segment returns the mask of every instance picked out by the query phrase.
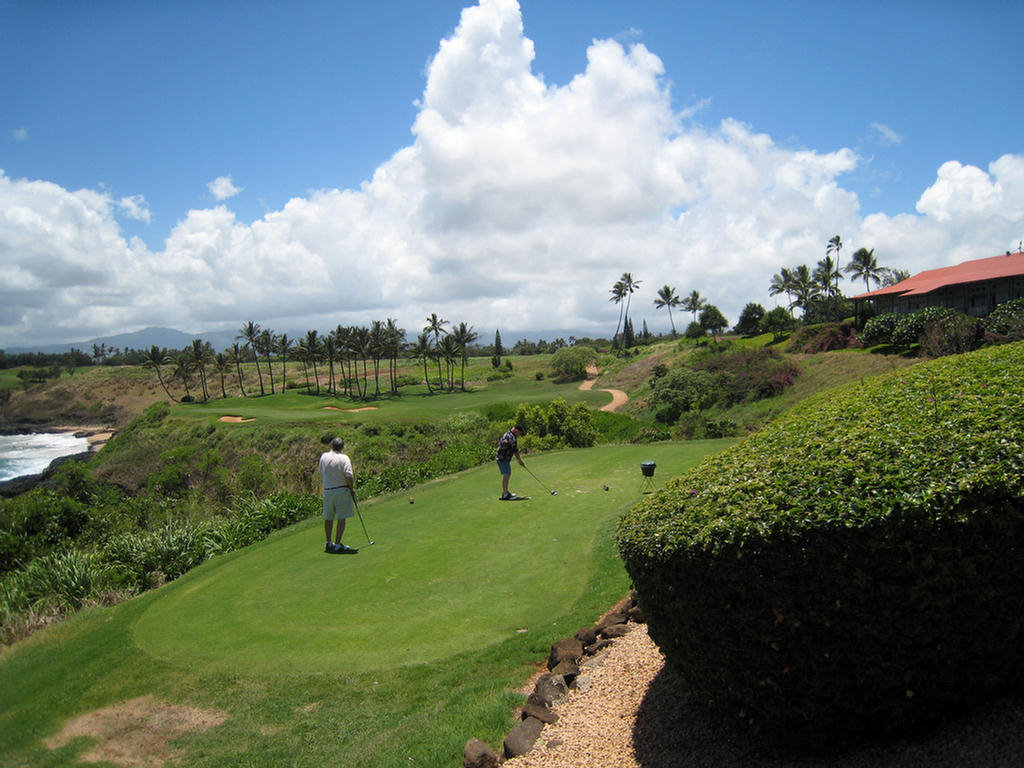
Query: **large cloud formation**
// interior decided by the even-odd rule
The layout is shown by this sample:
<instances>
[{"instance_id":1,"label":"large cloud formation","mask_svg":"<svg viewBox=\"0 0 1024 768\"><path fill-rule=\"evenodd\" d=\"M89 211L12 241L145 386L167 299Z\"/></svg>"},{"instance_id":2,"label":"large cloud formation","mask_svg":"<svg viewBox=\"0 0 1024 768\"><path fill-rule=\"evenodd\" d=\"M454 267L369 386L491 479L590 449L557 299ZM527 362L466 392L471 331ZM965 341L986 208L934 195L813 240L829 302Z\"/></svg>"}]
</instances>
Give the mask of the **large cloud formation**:
<instances>
[{"instance_id":1,"label":"large cloud formation","mask_svg":"<svg viewBox=\"0 0 1024 768\"><path fill-rule=\"evenodd\" d=\"M250 318L274 329L321 328L393 317L412 332L433 312L481 330L566 328L608 336L617 316L607 291L624 270L645 281L633 304L634 318L647 317L652 328L668 326L651 305L657 288L668 283L682 295L697 289L734 321L748 300L768 305L767 284L779 267L818 261L829 238L840 232L849 252L869 246L883 264L913 271L1002 252L1016 241L1024 218L1024 155L1003 155L983 169L950 160L940 167L934 184L922 192L915 213L863 215L857 196L839 182L862 161L852 150L795 152L734 118L708 130L674 109L661 60L644 46L595 40L588 50L586 70L564 86L549 85L531 71L534 53L515 0L485 0L462 12L460 23L431 60L410 146L399 149L359 190L325 189L302 197L252 223L239 222L227 205L186 212L157 253L123 235L117 216L149 219L143 196L115 200L101 190L70 191L48 182L10 178L0 173L0 340L11 344L76 339L155 324L195 331L237 327ZM225 176L216 197L223 202L236 189Z\"/></svg>"}]
</instances>

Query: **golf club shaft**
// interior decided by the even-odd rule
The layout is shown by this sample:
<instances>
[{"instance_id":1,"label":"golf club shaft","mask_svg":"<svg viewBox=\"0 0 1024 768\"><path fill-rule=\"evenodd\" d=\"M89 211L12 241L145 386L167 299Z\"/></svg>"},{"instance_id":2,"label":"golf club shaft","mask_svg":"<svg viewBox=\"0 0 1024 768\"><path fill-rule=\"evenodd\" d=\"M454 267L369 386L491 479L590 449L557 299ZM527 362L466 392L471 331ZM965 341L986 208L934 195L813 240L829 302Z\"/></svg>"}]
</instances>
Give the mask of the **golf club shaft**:
<instances>
[{"instance_id":1,"label":"golf club shaft","mask_svg":"<svg viewBox=\"0 0 1024 768\"><path fill-rule=\"evenodd\" d=\"M556 493L546 486L524 463L523 468L527 470L527 472L533 476L536 481L550 493L553 495Z\"/></svg>"},{"instance_id":2,"label":"golf club shaft","mask_svg":"<svg viewBox=\"0 0 1024 768\"><path fill-rule=\"evenodd\" d=\"M369 544L372 545L375 543L369 536L358 505L353 495L353 504L360 522L366 538Z\"/></svg>"}]
</instances>

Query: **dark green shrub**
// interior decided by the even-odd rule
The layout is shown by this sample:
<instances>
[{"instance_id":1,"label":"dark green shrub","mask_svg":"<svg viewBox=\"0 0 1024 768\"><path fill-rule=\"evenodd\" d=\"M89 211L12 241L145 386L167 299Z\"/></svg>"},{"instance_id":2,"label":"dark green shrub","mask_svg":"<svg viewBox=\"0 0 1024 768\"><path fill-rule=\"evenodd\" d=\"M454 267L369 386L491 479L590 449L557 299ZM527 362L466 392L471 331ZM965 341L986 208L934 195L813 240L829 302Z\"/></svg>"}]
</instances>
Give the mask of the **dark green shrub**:
<instances>
[{"instance_id":1,"label":"dark green shrub","mask_svg":"<svg viewBox=\"0 0 1024 768\"><path fill-rule=\"evenodd\" d=\"M552 369L559 381L577 381L585 379L587 374L587 367L593 364L596 360L596 352L592 347L581 345L563 347L557 350L552 357L551 362Z\"/></svg>"},{"instance_id":2,"label":"dark green shrub","mask_svg":"<svg viewBox=\"0 0 1024 768\"><path fill-rule=\"evenodd\" d=\"M265 494L270 492L274 489L275 481L272 464L260 455L249 455L242 459L236 477L237 484L240 489L260 494Z\"/></svg>"},{"instance_id":3,"label":"dark green shrub","mask_svg":"<svg viewBox=\"0 0 1024 768\"><path fill-rule=\"evenodd\" d=\"M680 367L662 376L652 380L652 393L650 399L650 405L655 419L662 424L674 425L683 413L708 408L718 399L720 390L720 377L709 371Z\"/></svg>"},{"instance_id":4,"label":"dark green shrub","mask_svg":"<svg viewBox=\"0 0 1024 768\"><path fill-rule=\"evenodd\" d=\"M781 307L776 307L764 314L759 323L759 330L763 333L771 333L773 336L773 341L777 343L789 332L793 329L796 324L795 320L785 308Z\"/></svg>"},{"instance_id":5,"label":"dark green shrub","mask_svg":"<svg viewBox=\"0 0 1024 768\"><path fill-rule=\"evenodd\" d=\"M861 342L867 346L873 346L881 344L892 344L896 326L902 315L892 312L877 315L867 320L859 335Z\"/></svg>"},{"instance_id":6,"label":"dark green shrub","mask_svg":"<svg viewBox=\"0 0 1024 768\"><path fill-rule=\"evenodd\" d=\"M940 359L822 394L728 451L711 458L642 501L619 522L618 546L636 587L653 637L700 702L724 722L768 739L831 747L865 733L887 734L931 722L949 709L1024 684L1024 408L1024 342Z\"/></svg>"},{"instance_id":7,"label":"dark green shrub","mask_svg":"<svg viewBox=\"0 0 1024 768\"><path fill-rule=\"evenodd\" d=\"M738 403L757 400L777 395L792 384L800 370L797 365L772 348L742 349L696 358L693 366L696 370L709 372L719 377L719 388L716 399L718 405L725 407Z\"/></svg>"},{"instance_id":8,"label":"dark green shrub","mask_svg":"<svg viewBox=\"0 0 1024 768\"><path fill-rule=\"evenodd\" d=\"M559 447L589 447L597 441L597 431L594 425L593 412L581 402L571 406L562 398L557 398L545 406L541 405L521 404L517 407L515 417L511 422L525 426L525 435L520 442L521 450L548 450Z\"/></svg>"},{"instance_id":9,"label":"dark green shrub","mask_svg":"<svg viewBox=\"0 0 1024 768\"><path fill-rule=\"evenodd\" d=\"M927 307L912 313L900 316L892 335L892 343L898 346L908 347L919 342L922 335L928 325L948 322L959 313L954 310L941 307Z\"/></svg>"},{"instance_id":10,"label":"dark green shrub","mask_svg":"<svg viewBox=\"0 0 1024 768\"><path fill-rule=\"evenodd\" d=\"M984 321L984 328L989 341L993 343L1005 343L1024 339L1024 298L1018 298L1003 303L997 306Z\"/></svg>"},{"instance_id":11,"label":"dark green shrub","mask_svg":"<svg viewBox=\"0 0 1024 768\"><path fill-rule=\"evenodd\" d=\"M918 339L920 354L930 357L938 357L972 351L981 345L983 338L983 325L980 320L961 313L948 314L926 322Z\"/></svg>"},{"instance_id":12,"label":"dark green shrub","mask_svg":"<svg viewBox=\"0 0 1024 768\"><path fill-rule=\"evenodd\" d=\"M857 335L852 319L839 322L824 323L804 326L794 333L787 344L786 351L792 353L815 354L832 350L849 348L857 343Z\"/></svg>"},{"instance_id":13,"label":"dark green shrub","mask_svg":"<svg viewBox=\"0 0 1024 768\"><path fill-rule=\"evenodd\" d=\"M765 315L766 311L762 305L756 303L750 302L744 308L736 325L733 329L734 333L747 336L752 336L757 335L760 331L760 324Z\"/></svg>"},{"instance_id":14,"label":"dark green shrub","mask_svg":"<svg viewBox=\"0 0 1024 768\"><path fill-rule=\"evenodd\" d=\"M700 340L705 338L707 334L706 329L698 322L694 321L689 323L684 334L684 338L691 340Z\"/></svg>"}]
</instances>

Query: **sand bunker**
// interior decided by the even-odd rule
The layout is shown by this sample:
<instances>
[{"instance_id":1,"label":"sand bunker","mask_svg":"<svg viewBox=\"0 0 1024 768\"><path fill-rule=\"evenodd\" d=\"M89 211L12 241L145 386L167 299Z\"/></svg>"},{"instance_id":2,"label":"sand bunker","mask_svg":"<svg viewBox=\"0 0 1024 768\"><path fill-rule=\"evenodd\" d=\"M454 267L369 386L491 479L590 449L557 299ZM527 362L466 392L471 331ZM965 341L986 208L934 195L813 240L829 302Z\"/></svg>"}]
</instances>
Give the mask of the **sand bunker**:
<instances>
[{"instance_id":1,"label":"sand bunker","mask_svg":"<svg viewBox=\"0 0 1024 768\"><path fill-rule=\"evenodd\" d=\"M84 736L94 740L93 746L78 757L81 762L109 762L122 766L149 768L157 768L172 759L180 759L183 751L168 748L167 742L190 732L207 730L224 722L228 718L226 713L158 702L151 696L143 696L85 714L66 722L60 733L44 742L49 749L59 749L71 741Z\"/></svg>"},{"instance_id":2,"label":"sand bunker","mask_svg":"<svg viewBox=\"0 0 1024 768\"><path fill-rule=\"evenodd\" d=\"M324 406L323 409L328 410L340 411L345 412L358 412L367 411L378 410L378 408L373 406L361 407L359 408L343 409L333 406Z\"/></svg>"},{"instance_id":3,"label":"sand bunker","mask_svg":"<svg viewBox=\"0 0 1024 768\"><path fill-rule=\"evenodd\" d=\"M240 416L223 416L218 419L222 422L237 423L245 423L255 421L255 418L244 418Z\"/></svg>"}]
</instances>

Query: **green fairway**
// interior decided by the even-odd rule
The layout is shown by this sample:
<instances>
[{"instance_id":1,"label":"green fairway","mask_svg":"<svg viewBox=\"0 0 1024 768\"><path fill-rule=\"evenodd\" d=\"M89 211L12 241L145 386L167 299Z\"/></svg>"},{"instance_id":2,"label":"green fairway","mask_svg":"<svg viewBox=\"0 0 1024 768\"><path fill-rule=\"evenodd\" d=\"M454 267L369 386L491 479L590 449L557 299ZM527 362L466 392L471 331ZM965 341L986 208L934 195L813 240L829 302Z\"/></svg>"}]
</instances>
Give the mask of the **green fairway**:
<instances>
[{"instance_id":1,"label":"green fairway","mask_svg":"<svg viewBox=\"0 0 1024 768\"><path fill-rule=\"evenodd\" d=\"M329 394L324 386L318 395L314 390L304 388L258 397L231 396L203 402L175 405L174 416L181 418L217 418L228 416L257 419L262 422L285 421L297 422L330 419L338 423L382 422L395 420L442 419L463 410L476 410L494 403L542 403L560 397L571 403L581 401L597 409L610 401L610 394L596 390L579 390L579 382L557 383L549 378L538 379L525 375L526 371L548 372L549 354L516 359L518 376L508 379L487 382L483 375L467 382L468 391L429 391L424 384L402 386L398 394L387 393L384 386L380 397L373 397L375 388L371 382L368 399L354 399ZM479 373L484 368L476 360L470 371Z\"/></svg>"},{"instance_id":2,"label":"green fairway","mask_svg":"<svg viewBox=\"0 0 1024 768\"><path fill-rule=\"evenodd\" d=\"M641 461L655 460L666 477L682 470L690 453L671 443L629 447L607 447L532 457L527 466L559 495L551 496L524 469L514 468L515 489L533 497L524 502L500 502L499 474L491 465L423 486L412 494L371 501L360 506L375 546L367 546L357 517L349 521L345 541L362 549L357 557L324 555L321 522L310 520L234 557L209 563L164 589L164 597L145 613L134 629L137 642L148 654L173 663L235 671L301 672L309 669L354 671L430 661L503 640L520 629L536 627L565 612L579 596L592 569L595 539L609 518L638 496Z\"/></svg>"},{"instance_id":3,"label":"green fairway","mask_svg":"<svg viewBox=\"0 0 1024 768\"><path fill-rule=\"evenodd\" d=\"M358 518L350 519L345 541L361 550L353 556L323 554L323 526L318 519L302 522L252 547L213 560L168 585L116 607L87 610L6 650L0 661L0 765L72 765L93 742L81 737L53 749L44 744L68 719L140 697L222 713L223 725L175 738L174 747L184 750L180 764L193 766L456 765L463 743L472 736L499 743L523 697L516 692L555 641L593 620L628 589L628 579L611 543L615 519L641 496L640 462L655 461L658 486L732 440L589 448L527 457L527 465L558 495L552 496L518 465L513 470L512 490L533 497L523 502L499 502L500 477L492 464L421 486L409 493L364 502L361 513L376 545L367 546Z\"/></svg>"}]
</instances>

